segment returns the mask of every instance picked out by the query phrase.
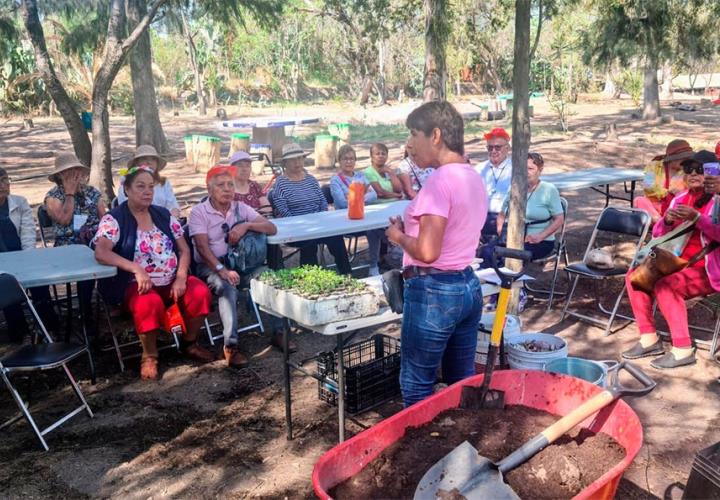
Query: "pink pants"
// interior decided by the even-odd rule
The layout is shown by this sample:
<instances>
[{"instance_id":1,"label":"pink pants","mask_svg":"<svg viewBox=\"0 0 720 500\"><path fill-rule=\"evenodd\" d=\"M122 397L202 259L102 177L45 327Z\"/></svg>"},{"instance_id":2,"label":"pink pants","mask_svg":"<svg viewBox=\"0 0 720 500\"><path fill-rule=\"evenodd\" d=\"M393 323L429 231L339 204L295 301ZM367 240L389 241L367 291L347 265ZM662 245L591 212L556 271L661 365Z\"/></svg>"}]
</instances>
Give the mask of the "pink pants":
<instances>
[{"instance_id":1,"label":"pink pants","mask_svg":"<svg viewBox=\"0 0 720 500\"><path fill-rule=\"evenodd\" d=\"M660 219L661 215L662 203L659 201L655 201L650 199L646 197L638 197L634 199L634 208L644 210L649 213L653 221L654 222Z\"/></svg>"},{"instance_id":2,"label":"pink pants","mask_svg":"<svg viewBox=\"0 0 720 500\"><path fill-rule=\"evenodd\" d=\"M655 298L662 314L669 326L671 337L672 345L679 348L692 346L689 332L687 311L685 301L695 297L706 296L715 292L708 279L707 272L703 266L695 266L672 274L658 280L655 286ZM631 273L627 273L626 278L626 287L633 312L641 335L657 332L652 312L653 304L652 297L641 291L635 291L630 284Z\"/></svg>"}]
</instances>

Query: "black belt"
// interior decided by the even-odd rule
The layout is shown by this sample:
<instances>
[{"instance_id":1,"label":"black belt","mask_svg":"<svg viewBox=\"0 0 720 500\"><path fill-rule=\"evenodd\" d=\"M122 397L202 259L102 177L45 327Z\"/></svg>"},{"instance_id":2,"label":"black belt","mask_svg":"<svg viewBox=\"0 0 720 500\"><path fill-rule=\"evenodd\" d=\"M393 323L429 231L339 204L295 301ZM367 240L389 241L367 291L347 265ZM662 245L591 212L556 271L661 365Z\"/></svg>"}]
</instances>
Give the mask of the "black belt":
<instances>
[{"instance_id":1,"label":"black belt","mask_svg":"<svg viewBox=\"0 0 720 500\"><path fill-rule=\"evenodd\" d=\"M403 269L402 274L405 280L420 276L434 275L441 274L463 274L468 268L461 270L445 270L432 267L408 266Z\"/></svg>"}]
</instances>

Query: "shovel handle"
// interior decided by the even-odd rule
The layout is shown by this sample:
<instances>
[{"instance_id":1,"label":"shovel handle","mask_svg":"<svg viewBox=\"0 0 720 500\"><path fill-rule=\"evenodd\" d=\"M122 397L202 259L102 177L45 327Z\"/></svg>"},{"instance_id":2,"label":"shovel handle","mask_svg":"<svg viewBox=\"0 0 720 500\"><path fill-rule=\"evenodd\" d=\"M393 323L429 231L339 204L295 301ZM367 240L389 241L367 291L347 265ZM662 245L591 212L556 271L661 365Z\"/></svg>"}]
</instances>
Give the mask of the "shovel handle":
<instances>
[{"instance_id":1,"label":"shovel handle","mask_svg":"<svg viewBox=\"0 0 720 500\"><path fill-rule=\"evenodd\" d=\"M520 465L590 416L594 414L623 395L639 396L647 394L655 388L655 382L636 366L629 363L624 362L619 364L618 371L624 369L644 385L643 389L636 390L627 389L619 384L616 375L613 386L599 393L572 411L531 439L514 452L498 463L499 470L504 473Z\"/></svg>"}]
</instances>

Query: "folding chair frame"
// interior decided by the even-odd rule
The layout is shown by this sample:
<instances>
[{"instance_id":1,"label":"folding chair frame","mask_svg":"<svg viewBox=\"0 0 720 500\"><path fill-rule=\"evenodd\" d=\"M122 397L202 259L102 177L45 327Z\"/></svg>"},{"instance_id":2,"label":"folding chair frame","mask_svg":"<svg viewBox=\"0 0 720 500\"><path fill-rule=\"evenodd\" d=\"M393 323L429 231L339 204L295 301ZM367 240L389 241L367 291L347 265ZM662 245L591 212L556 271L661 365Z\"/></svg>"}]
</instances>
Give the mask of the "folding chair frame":
<instances>
[{"instance_id":1,"label":"folding chair frame","mask_svg":"<svg viewBox=\"0 0 720 500\"><path fill-rule=\"evenodd\" d=\"M611 278L624 278L627 272L620 274L609 276L597 276L587 275L574 271L567 265L565 271L569 274L576 274L562 312L561 321L568 315L573 316L578 318L605 328L604 336L608 336L611 332L612 325L616 317L620 317L629 321L615 331L623 328L635 320L627 316L621 315L617 312L621 301L625 293L625 287L623 286L616 299L612 310L606 309L599 300L597 304L599 309L604 313L609 315L607 322L591 316L585 315L573 310L569 310L569 305L576 289L580 277L598 280L605 280ZM601 213L595 225L582 260L583 263L594 246L595 242L599 232L598 228L606 212L610 210L615 210L620 212L641 214L645 221L641 234L638 239L632 261L628 267L630 270L635 264L638 251L645 240L651 224L651 220L647 212L638 209L613 207L606 207ZM632 234L618 232L618 234ZM612 232L605 229L604 232Z\"/></svg>"},{"instance_id":2,"label":"folding chair frame","mask_svg":"<svg viewBox=\"0 0 720 500\"><path fill-rule=\"evenodd\" d=\"M265 331L264 326L261 319L259 310L252 296L252 293L249 287L240 291L247 291L248 297L252 305L253 311L257 322L237 329L237 332L240 333L258 328L262 335ZM212 346L216 346L215 341L224 337L222 333L215 335L212 332L212 328L221 325L220 321L210 324L206 317L204 327L208 336L208 340Z\"/></svg>"},{"instance_id":3,"label":"folding chair frame","mask_svg":"<svg viewBox=\"0 0 720 500\"><path fill-rule=\"evenodd\" d=\"M0 375L20 410L20 414L0 425L0 429L4 428L24 417L30 425L45 451L50 450L44 436L84 410L91 419L94 415L67 365L68 362L85 353L89 354L89 348L86 344L83 349L59 362L37 366L5 367L0 357ZM11 382L9 375L15 372L30 371L39 371L62 367L76 395L82 404L44 429L40 429L37 425L30 412L29 405L25 403L17 390ZM52 339L34 307L31 300L24 289L18 285L22 292L35 320L39 326L47 343L53 343Z\"/></svg>"}]
</instances>

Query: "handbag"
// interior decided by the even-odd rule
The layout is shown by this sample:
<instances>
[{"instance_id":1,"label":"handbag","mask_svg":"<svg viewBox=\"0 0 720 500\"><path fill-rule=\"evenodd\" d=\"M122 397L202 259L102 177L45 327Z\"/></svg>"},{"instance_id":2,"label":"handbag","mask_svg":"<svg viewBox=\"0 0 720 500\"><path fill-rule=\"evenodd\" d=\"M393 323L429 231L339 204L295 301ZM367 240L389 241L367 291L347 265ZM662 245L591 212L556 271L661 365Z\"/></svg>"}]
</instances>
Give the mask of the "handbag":
<instances>
[{"instance_id":1,"label":"handbag","mask_svg":"<svg viewBox=\"0 0 720 500\"><path fill-rule=\"evenodd\" d=\"M686 260L663 248L657 247L634 269L630 278L631 285L635 291L642 291L650 295L654 294L654 289L657 281L665 276L672 274L693 265L702 259L720 245L716 242L712 242L692 257Z\"/></svg>"},{"instance_id":2,"label":"handbag","mask_svg":"<svg viewBox=\"0 0 720 500\"><path fill-rule=\"evenodd\" d=\"M392 269L382 274L381 278L384 294L390 308L393 313L399 314L403 314L404 290L404 279L402 274L402 270L396 269Z\"/></svg>"},{"instance_id":3,"label":"handbag","mask_svg":"<svg viewBox=\"0 0 720 500\"><path fill-rule=\"evenodd\" d=\"M246 274L259 267L264 264L267 256L267 235L253 231L248 231L236 244L228 247L228 252L223 259L224 264L227 268L235 271L241 274ZM236 204L235 209L236 222L233 227L244 222L240 220L239 212ZM228 233L233 228L228 228Z\"/></svg>"}]
</instances>

